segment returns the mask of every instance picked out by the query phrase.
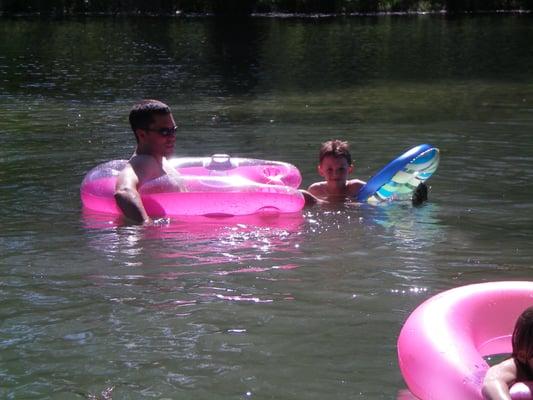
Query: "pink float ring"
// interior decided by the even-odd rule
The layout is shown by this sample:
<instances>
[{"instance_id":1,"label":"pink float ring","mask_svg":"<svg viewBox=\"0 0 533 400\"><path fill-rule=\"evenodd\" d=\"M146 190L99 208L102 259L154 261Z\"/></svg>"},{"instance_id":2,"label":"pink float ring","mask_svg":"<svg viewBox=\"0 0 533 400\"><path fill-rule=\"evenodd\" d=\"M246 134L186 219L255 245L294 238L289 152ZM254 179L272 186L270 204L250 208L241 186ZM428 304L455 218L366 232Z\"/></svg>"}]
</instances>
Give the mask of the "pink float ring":
<instances>
[{"instance_id":1,"label":"pink float ring","mask_svg":"<svg viewBox=\"0 0 533 400\"><path fill-rule=\"evenodd\" d=\"M474 284L449 290L435 296L421 304L409 317L402 328L398 341L398 356L400 368L405 381L411 392L420 399L448 400L452 399L469 400L482 399L481 389L484 377L489 367L483 357L488 355L510 353L512 332L517 318L525 309L533 304L533 282L517 281ZM533 399L531 390L532 386L530 382L514 384L511 389L512 399Z\"/></svg>"},{"instance_id":2,"label":"pink float ring","mask_svg":"<svg viewBox=\"0 0 533 400\"><path fill-rule=\"evenodd\" d=\"M296 212L303 208L304 198L297 189L301 182L301 175L297 168L290 164L281 162L230 157L226 155L215 155L211 157L177 158L169 160L169 164L181 175L177 179L166 176L145 183L139 189L146 211L152 217L179 215L248 215L258 213L279 213ZM114 195L117 176L127 164L127 160L115 160L97 166L87 173L81 185L80 192L83 205L88 209L99 212L115 214L121 213L115 202Z\"/></svg>"}]
</instances>

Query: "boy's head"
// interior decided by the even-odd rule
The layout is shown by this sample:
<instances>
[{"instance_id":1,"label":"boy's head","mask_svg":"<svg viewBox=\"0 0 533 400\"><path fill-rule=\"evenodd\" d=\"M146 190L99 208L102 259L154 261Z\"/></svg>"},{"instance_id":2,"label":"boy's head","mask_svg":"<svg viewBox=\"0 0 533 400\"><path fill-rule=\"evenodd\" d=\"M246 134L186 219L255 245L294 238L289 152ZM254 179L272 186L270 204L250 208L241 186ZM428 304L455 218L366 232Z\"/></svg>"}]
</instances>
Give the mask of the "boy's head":
<instances>
[{"instance_id":1,"label":"boy's head","mask_svg":"<svg viewBox=\"0 0 533 400\"><path fill-rule=\"evenodd\" d=\"M529 368L533 368L533 306L526 309L518 318L513 332L512 341L512 356L522 364L529 364Z\"/></svg>"},{"instance_id":2,"label":"boy's head","mask_svg":"<svg viewBox=\"0 0 533 400\"><path fill-rule=\"evenodd\" d=\"M343 188L346 184L349 175L353 169L351 155L349 151L349 146L347 142L338 140L331 140L326 142L322 143L319 154L319 158L318 173L325 178L327 182L339 188Z\"/></svg>"},{"instance_id":3,"label":"boy's head","mask_svg":"<svg viewBox=\"0 0 533 400\"><path fill-rule=\"evenodd\" d=\"M331 156L337 158L345 158L349 166L352 164L352 158L349 150L349 146L348 142L339 140L330 140L321 144L319 155L319 163L321 164L326 156Z\"/></svg>"}]
</instances>

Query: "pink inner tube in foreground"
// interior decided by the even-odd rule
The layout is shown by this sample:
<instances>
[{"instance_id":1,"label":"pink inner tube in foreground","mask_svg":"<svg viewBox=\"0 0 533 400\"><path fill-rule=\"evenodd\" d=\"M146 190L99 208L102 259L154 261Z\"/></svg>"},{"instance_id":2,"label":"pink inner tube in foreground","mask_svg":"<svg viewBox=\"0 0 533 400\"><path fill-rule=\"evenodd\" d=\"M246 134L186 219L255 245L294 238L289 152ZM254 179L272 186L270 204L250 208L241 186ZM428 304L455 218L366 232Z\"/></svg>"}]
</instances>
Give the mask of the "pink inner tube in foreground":
<instances>
[{"instance_id":1,"label":"pink inner tube in foreground","mask_svg":"<svg viewBox=\"0 0 533 400\"><path fill-rule=\"evenodd\" d=\"M512 332L518 316L528 307L533 305L533 282L525 281L509 281L469 285L449 290L435 296L421 304L409 317L402 328L398 341L398 356L400 369L410 391L420 399L448 400L452 399L465 400L482 399L481 389L484 377L489 367L483 356L510 353ZM510 396L514 399L533 399L531 382L513 384Z\"/></svg>"},{"instance_id":2,"label":"pink inner tube in foreground","mask_svg":"<svg viewBox=\"0 0 533 400\"><path fill-rule=\"evenodd\" d=\"M145 183L139 189L147 213L152 217L159 217L177 215L198 215L223 216L296 212L303 208L304 198L297 189L301 182L301 176L297 168L290 164L281 162L240 158L231 158L226 155L215 155L211 157L176 158L169 160L169 164L176 169L180 176L172 178L167 175ZM82 183L80 192L83 205L88 209L99 212L115 214L121 213L115 202L114 195L117 176L127 164L127 160L114 160L97 166L87 173Z\"/></svg>"}]
</instances>

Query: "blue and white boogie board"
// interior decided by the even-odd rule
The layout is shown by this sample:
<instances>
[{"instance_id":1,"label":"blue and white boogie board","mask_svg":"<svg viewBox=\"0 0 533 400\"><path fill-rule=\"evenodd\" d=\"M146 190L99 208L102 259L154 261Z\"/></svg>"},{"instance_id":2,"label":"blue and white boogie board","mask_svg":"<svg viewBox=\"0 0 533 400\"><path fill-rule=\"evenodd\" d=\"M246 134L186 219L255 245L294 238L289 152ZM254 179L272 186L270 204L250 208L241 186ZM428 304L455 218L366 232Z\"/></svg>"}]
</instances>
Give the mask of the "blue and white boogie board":
<instances>
[{"instance_id":1,"label":"blue and white boogie board","mask_svg":"<svg viewBox=\"0 0 533 400\"><path fill-rule=\"evenodd\" d=\"M439 149L427 144L423 144L412 148L401 155L392 161L376 174L362 187L357 196L358 202L367 202L373 204L395 200L405 200L410 199L414 191L420 183L425 181L430 178L437 169L439 164Z\"/></svg>"}]
</instances>

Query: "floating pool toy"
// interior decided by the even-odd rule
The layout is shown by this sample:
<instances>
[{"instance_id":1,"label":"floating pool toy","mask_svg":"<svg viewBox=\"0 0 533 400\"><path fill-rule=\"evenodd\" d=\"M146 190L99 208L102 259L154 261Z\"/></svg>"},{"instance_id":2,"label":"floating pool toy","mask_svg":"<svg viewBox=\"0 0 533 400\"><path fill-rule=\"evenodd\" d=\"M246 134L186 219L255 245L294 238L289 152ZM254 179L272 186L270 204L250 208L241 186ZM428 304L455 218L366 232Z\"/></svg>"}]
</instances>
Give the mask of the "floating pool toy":
<instances>
[{"instance_id":1,"label":"floating pool toy","mask_svg":"<svg viewBox=\"0 0 533 400\"><path fill-rule=\"evenodd\" d=\"M439 163L439 149L427 144L423 144L412 148L401 155L388 164L368 181L359 192L356 199L360 202L378 203L398 199L410 199L413 192L420 183L425 181L430 178L437 168Z\"/></svg>"},{"instance_id":2,"label":"floating pool toy","mask_svg":"<svg viewBox=\"0 0 533 400\"><path fill-rule=\"evenodd\" d=\"M523 281L507 281L469 285L449 290L435 296L424 302L409 316L400 333L397 346L400 369L410 391L420 399L446 400L455 399L482 400L481 390L484 377L489 367L483 357L496 354L511 353L511 338L515 323L519 315L527 308L533 305L533 282ZM511 398L516 399L533 399L531 383L517 383L511 387Z\"/></svg>"},{"instance_id":3,"label":"floating pool toy","mask_svg":"<svg viewBox=\"0 0 533 400\"><path fill-rule=\"evenodd\" d=\"M139 189L147 213L152 217L159 217L177 215L193 215L224 216L296 212L302 209L304 204L303 196L297 189L301 182L301 175L297 168L291 164L273 161L239 158L231 158L226 155L215 155L211 157L170 158L169 163L181 175L177 178L166 175L143 184ZM120 172L127 164L127 160L114 160L97 166L87 173L80 188L82 202L85 207L94 211L115 214L122 214L114 199L116 180Z\"/></svg>"}]
</instances>

